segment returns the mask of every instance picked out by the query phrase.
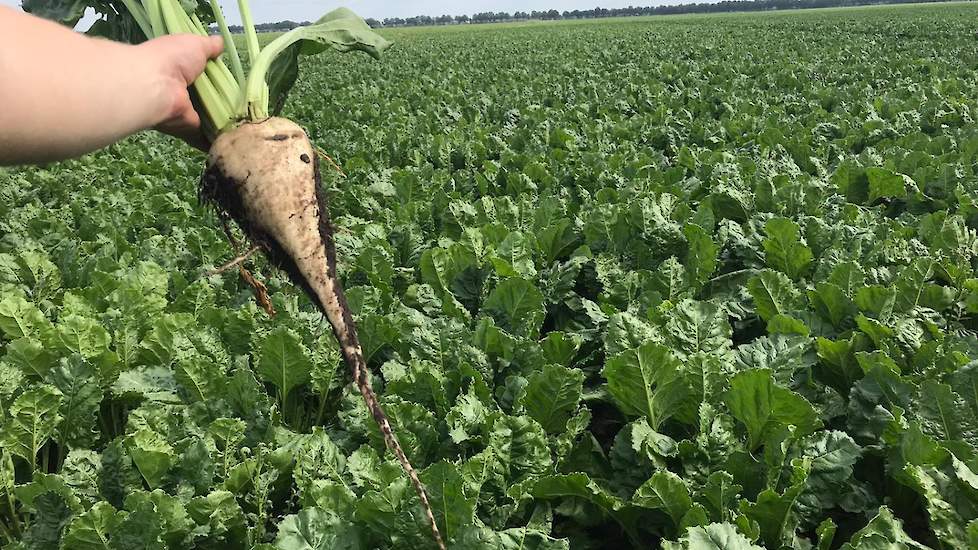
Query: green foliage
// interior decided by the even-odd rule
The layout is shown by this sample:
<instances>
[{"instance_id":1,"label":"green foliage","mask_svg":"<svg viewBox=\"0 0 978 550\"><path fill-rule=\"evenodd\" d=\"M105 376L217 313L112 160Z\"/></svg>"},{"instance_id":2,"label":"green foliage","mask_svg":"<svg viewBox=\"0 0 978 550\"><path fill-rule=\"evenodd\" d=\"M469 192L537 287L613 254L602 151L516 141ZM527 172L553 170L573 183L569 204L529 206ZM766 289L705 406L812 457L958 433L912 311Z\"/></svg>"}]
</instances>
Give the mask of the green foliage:
<instances>
[{"instance_id":1,"label":"green foliage","mask_svg":"<svg viewBox=\"0 0 978 550\"><path fill-rule=\"evenodd\" d=\"M306 508L297 515L290 515L283 519L273 547L282 550L359 550L362 546L355 528L347 521L342 519L333 513L317 508Z\"/></svg>"},{"instance_id":2,"label":"green foliage","mask_svg":"<svg viewBox=\"0 0 978 550\"><path fill-rule=\"evenodd\" d=\"M602 375L608 380L608 391L624 413L645 417L653 428L657 429L663 422L678 411L679 405L689 397L685 383L679 372L680 364L667 347L659 344L646 344L636 349L627 351L608 361Z\"/></svg>"},{"instance_id":3,"label":"green foliage","mask_svg":"<svg viewBox=\"0 0 978 550\"><path fill-rule=\"evenodd\" d=\"M312 369L312 363L308 351L297 334L285 327L280 327L269 334L261 344L257 368L257 374L264 380L272 384L278 389L284 400L293 389L304 384L309 381Z\"/></svg>"},{"instance_id":4,"label":"green foliage","mask_svg":"<svg viewBox=\"0 0 978 550\"><path fill-rule=\"evenodd\" d=\"M777 384L770 369L752 369L738 374L731 379L730 388L724 399L733 417L740 421L745 427L749 437L751 451L762 443L768 436L788 426L792 426L803 432L810 432L816 427L817 415L812 406L801 396Z\"/></svg>"},{"instance_id":5,"label":"green foliage","mask_svg":"<svg viewBox=\"0 0 978 550\"><path fill-rule=\"evenodd\" d=\"M663 547L668 550L759 550L764 548L751 543L749 539L739 532L735 526L728 523L716 523L705 526L690 528L685 536L678 543L668 542Z\"/></svg>"},{"instance_id":6,"label":"green foliage","mask_svg":"<svg viewBox=\"0 0 978 550\"><path fill-rule=\"evenodd\" d=\"M767 265L782 272L792 279L797 279L806 273L814 258L811 250L801 242L800 226L791 220L783 218L774 218L765 223L765 232L768 236L762 241Z\"/></svg>"},{"instance_id":7,"label":"green foliage","mask_svg":"<svg viewBox=\"0 0 978 550\"><path fill-rule=\"evenodd\" d=\"M567 422L578 407L581 396L585 376L581 371L555 365L548 365L541 370L530 375L522 401L528 415L535 419L549 433L559 433L565 431Z\"/></svg>"},{"instance_id":8,"label":"green foliage","mask_svg":"<svg viewBox=\"0 0 978 550\"><path fill-rule=\"evenodd\" d=\"M399 44L378 64L337 56L306 61L285 108L340 165L347 178L323 165L323 185L335 224L340 268L379 396L428 490L436 519L450 548L482 550L846 548L978 548L978 107L972 4L947 4L725 16L382 31ZM236 273L206 275L234 255L216 218L194 199L202 158L162 136L141 134L89 157L50 166L0 172L0 547L67 549L406 549L432 546L420 503L349 379L328 326L305 296L259 258L246 267L268 287L278 314L269 318Z\"/></svg>"},{"instance_id":9,"label":"green foliage","mask_svg":"<svg viewBox=\"0 0 978 550\"><path fill-rule=\"evenodd\" d=\"M63 397L59 391L53 387L45 385L39 385L26 390L17 397L6 412L0 440L7 451L27 461L33 470L36 464L37 455L41 449L56 432L63 419L59 412Z\"/></svg>"},{"instance_id":10,"label":"green foliage","mask_svg":"<svg viewBox=\"0 0 978 550\"><path fill-rule=\"evenodd\" d=\"M501 328L519 336L536 336L545 313L543 306L544 298L541 292L529 282L515 278L502 281L487 297L484 306L487 312L492 315Z\"/></svg>"}]
</instances>

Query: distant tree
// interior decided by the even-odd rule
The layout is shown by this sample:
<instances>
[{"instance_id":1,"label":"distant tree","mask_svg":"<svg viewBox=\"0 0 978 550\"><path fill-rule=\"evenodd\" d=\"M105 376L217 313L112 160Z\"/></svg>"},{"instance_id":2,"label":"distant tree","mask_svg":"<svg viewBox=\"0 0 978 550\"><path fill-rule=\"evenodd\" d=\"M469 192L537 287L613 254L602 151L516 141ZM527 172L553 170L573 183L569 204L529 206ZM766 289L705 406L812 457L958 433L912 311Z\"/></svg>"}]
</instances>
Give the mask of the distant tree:
<instances>
[{"instance_id":1,"label":"distant tree","mask_svg":"<svg viewBox=\"0 0 978 550\"><path fill-rule=\"evenodd\" d=\"M383 23L373 18L368 18L364 21L372 28L379 28L383 26Z\"/></svg>"}]
</instances>

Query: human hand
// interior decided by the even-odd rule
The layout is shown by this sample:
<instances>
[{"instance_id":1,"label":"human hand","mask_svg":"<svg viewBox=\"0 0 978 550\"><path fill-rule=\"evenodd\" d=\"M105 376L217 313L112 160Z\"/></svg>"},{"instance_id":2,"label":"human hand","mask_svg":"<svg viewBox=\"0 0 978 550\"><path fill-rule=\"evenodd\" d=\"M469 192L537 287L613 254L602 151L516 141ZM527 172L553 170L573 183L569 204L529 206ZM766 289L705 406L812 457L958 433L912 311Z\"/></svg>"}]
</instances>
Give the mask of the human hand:
<instances>
[{"instance_id":1,"label":"human hand","mask_svg":"<svg viewBox=\"0 0 978 550\"><path fill-rule=\"evenodd\" d=\"M222 38L187 35L167 36L135 46L84 36L62 26L0 5L0 106L0 165L45 163L79 156L102 148L139 131L152 128L174 135L201 149L206 149L208 144L200 129L200 119L194 110L187 87L203 72L208 60L217 57L223 49Z\"/></svg>"},{"instance_id":2,"label":"human hand","mask_svg":"<svg viewBox=\"0 0 978 550\"><path fill-rule=\"evenodd\" d=\"M220 56L224 48L223 39L219 36L204 37L192 35L171 35L154 39L137 46L148 65L158 76L162 101L159 121L155 126L156 130L178 138L205 152L210 145L201 131L201 121L191 101L188 88L204 70L207 62Z\"/></svg>"}]
</instances>

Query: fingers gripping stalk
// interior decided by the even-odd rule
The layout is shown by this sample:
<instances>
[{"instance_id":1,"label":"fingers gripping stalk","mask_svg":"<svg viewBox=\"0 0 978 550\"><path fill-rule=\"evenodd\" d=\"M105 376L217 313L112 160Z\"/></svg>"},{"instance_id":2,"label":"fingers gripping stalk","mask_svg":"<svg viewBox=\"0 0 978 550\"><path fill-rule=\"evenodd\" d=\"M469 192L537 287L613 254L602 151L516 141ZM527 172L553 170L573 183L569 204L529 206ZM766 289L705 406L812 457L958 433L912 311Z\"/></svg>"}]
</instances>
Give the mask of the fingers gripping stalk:
<instances>
[{"instance_id":1,"label":"fingers gripping stalk","mask_svg":"<svg viewBox=\"0 0 978 550\"><path fill-rule=\"evenodd\" d=\"M386 444L396 456L409 477L420 499L439 549L445 547L422 483L399 443L371 387L369 373L351 312L338 279L335 245L326 202L321 186L318 157L304 131L294 122L279 117L255 123L247 122L220 135L212 146L208 166L201 183L200 198L234 219L254 244L263 248L272 263L286 272L293 282L305 290L329 320L346 362L369 411L379 426Z\"/></svg>"}]
</instances>

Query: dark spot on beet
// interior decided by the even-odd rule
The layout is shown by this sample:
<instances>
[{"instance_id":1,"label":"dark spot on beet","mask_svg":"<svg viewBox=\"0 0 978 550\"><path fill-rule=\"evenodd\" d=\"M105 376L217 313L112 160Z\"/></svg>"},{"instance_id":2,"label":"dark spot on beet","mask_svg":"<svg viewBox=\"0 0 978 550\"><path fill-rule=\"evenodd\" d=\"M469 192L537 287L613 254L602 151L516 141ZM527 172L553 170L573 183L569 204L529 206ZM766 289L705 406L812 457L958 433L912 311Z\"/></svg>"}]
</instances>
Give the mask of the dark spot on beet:
<instances>
[{"instance_id":1,"label":"dark spot on beet","mask_svg":"<svg viewBox=\"0 0 978 550\"><path fill-rule=\"evenodd\" d=\"M300 160L305 163L307 164L311 163L311 159L310 158L307 154L304 153L300 155Z\"/></svg>"},{"instance_id":2,"label":"dark spot on beet","mask_svg":"<svg viewBox=\"0 0 978 550\"><path fill-rule=\"evenodd\" d=\"M268 141L285 141L289 139L289 136L284 134L277 134L270 137L266 137L265 140Z\"/></svg>"}]
</instances>

